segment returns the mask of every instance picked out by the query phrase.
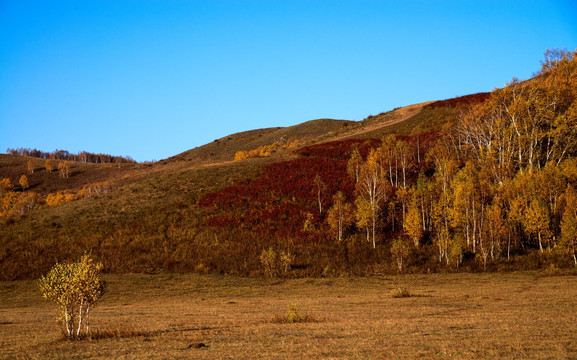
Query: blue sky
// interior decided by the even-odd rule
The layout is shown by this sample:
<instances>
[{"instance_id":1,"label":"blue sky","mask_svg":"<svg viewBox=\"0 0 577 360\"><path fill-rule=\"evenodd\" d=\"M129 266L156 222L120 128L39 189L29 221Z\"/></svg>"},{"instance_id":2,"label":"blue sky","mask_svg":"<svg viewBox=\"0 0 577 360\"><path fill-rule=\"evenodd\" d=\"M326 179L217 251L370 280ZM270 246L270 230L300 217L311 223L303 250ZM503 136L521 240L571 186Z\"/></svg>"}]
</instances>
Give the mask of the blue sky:
<instances>
[{"instance_id":1,"label":"blue sky","mask_svg":"<svg viewBox=\"0 0 577 360\"><path fill-rule=\"evenodd\" d=\"M574 1L467 1L271 0L267 1L221 0L95 0L51 1L0 0L0 149L24 147L49 151L60 149L130 156L139 161L163 159L235 132L265 127L288 126L321 117L356 120L401 106L501 88L511 77L528 78L539 68L542 55L547 48L577 49L577 6Z\"/></svg>"}]
</instances>

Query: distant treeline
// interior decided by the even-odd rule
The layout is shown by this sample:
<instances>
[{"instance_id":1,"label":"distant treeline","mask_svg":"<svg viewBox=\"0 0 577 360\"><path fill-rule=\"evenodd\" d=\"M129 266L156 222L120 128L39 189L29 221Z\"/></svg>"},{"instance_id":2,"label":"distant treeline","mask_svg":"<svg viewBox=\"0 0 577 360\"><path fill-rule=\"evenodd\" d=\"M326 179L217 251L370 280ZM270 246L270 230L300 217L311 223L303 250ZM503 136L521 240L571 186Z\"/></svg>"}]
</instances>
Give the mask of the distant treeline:
<instances>
[{"instance_id":1,"label":"distant treeline","mask_svg":"<svg viewBox=\"0 0 577 360\"><path fill-rule=\"evenodd\" d=\"M20 155L40 158L45 159L66 160L71 161L89 163L136 163L135 160L128 156L115 156L107 154L96 154L84 151L74 154L64 150L56 150L52 152L47 152L35 149L20 148L16 149L7 148L6 153L14 155Z\"/></svg>"}]
</instances>

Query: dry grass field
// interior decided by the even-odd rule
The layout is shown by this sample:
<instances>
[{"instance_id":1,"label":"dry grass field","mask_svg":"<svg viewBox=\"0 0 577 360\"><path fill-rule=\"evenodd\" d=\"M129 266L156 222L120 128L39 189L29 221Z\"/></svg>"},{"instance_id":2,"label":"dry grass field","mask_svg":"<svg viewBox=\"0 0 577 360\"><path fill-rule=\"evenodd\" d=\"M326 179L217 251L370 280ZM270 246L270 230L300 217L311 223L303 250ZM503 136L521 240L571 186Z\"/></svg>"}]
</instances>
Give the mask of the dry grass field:
<instances>
[{"instance_id":1,"label":"dry grass field","mask_svg":"<svg viewBox=\"0 0 577 360\"><path fill-rule=\"evenodd\" d=\"M317 279L262 279L192 275L111 275L107 277L108 291L92 315L93 338L76 341L63 340L55 321L57 308L42 298L35 281L0 282L0 358L11 359L111 359L245 359L264 358L287 359L412 359L482 358L509 359L560 359L577 358L577 275L555 276L542 272L519 273L410 275L391 277ZM300 309L315 321L288 324L274 321L286 314L288 304L296 303ZM414 296L402 298L394 298L391 291L399 286L405 287Z\"/></svg>"}]
</instances>

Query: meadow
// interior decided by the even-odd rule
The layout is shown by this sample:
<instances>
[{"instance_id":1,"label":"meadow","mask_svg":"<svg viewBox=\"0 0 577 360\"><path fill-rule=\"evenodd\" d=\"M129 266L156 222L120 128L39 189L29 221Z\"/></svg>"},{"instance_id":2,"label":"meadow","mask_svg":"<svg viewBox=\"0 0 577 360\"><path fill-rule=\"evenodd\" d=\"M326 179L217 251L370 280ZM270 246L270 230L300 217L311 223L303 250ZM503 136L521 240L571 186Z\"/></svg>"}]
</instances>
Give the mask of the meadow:
<instances>
[{"instance_id":1,"label":"meadow","mask_svg":"<svg viewBox=\"0 0 577 360\"><path fill-rule=\"evenodd\" d=\"M252 359L256 358L301 359L305 358L348 359L445 359L449 358L562 359L577 358L577 274L573 272L536 272L435 274L334 278L280 279L249 278L215 275L125 274L107 275L108 291L92 314L92 338L78 341L64 340L56 323L57 307L41 297L36 280L0 281L0 359L110 359L189 359ZM281 322L290 304L296 304L302 313L308 315L308 322L288 323ZM397 298L392 295L400 287L408 290L410 296Z\"/></svg>"}]
</instances>

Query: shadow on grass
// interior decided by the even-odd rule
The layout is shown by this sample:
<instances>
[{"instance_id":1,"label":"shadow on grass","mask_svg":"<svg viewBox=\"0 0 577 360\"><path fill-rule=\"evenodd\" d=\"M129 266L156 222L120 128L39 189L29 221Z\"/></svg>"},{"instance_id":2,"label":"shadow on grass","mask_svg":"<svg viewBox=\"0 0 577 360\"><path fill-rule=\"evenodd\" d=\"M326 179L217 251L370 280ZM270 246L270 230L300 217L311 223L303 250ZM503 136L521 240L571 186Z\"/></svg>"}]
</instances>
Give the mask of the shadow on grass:
<instances>
[{"instance_id":1,"label":"shadow on grass","mask_svg":"<svg viewBox=\"0 0 577 360\"><path fill-rule=\"evenodd\" d=\"M160 330L140 330L120 324L116 326L103 330L92 331L88 334L81 334L78 338L70 339L63 334L61 340L65 341L92 340L119 339L141 337L147 338L157 336L168 333L201 331L206 330L212 330L215 328L207 327L189 328L181 329L177 328Z\"/></svg>"}]
</instances>

